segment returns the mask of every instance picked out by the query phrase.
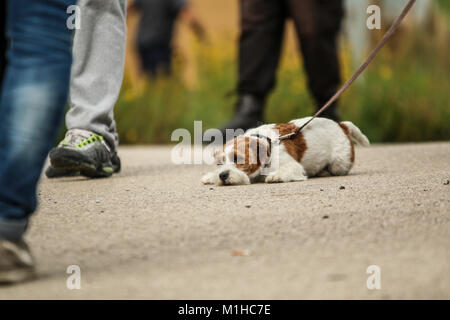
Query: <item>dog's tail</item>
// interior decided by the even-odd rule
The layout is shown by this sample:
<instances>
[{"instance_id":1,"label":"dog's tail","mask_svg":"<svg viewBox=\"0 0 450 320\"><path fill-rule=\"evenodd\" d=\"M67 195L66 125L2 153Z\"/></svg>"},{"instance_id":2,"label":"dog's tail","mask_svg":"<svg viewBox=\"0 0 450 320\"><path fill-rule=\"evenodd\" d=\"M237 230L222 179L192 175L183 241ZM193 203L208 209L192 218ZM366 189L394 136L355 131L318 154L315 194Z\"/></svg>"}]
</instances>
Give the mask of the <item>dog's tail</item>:
<instances>
[{"instance_id":1,"label":"dog's tail","mask_svg":"<svg viewBox=\"0 0 450 320\"><path fill-rule=\"evenodd\" d=\"M351 122L349 121L340 122L348 128L350 136L353 142L361 146L366 147L370 146L370 143L367 137L362 133L360 129Z\"/></svg>"}]
</instances>

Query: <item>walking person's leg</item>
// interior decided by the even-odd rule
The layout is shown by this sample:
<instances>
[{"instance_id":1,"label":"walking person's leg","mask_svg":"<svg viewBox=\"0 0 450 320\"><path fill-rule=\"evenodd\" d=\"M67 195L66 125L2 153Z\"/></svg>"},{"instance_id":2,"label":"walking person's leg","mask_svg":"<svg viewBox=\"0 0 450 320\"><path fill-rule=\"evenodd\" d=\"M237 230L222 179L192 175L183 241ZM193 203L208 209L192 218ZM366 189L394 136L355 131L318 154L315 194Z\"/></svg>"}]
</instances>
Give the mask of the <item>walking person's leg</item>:
<instances>
[{"instance_id":1,"label":"walking person's leg","mask_svg":"<svg viewBox=\"0 0 450 320\"><path fill-rule=\"evenodd\" d=\"M138 46L138 50L141 62L141 68L143 72L151 77L155 78L159 76L168 76L171 74L172 56L172 49L169 44L167 45L150 45L148 46L140 44Z\"/></svg>"},{"instance_id":2,"label":"walking person's leg","mask_svg":"<svg viewBox=\"0 0 450 320\"><path fill-rule=\"evenodd\" d=\"M80 0L78 4L81 11L81 28L75 31L73 51L74 59L71 78L69 103L70 109L66 115L66 126L68 130L66 137L59 146L50 152L51 167L45 172L50 177L75 174L79 171L86 176L97 177L109 176L113 173L120 171L120 161L117 155L118 137L113 110L119 94L123 78L126 42L126 0L103 1L93 0Z\"/></svg>"},{"instance_id":3,"label":"walking person's leg","mask_svg":"<svg viewBox=\"0 0 450 320\"><path fill-rule=\"evenodd\" d=\"M67 6L74 4L76 0L57 0L47 1L25 0L9 0L7 14L7 34L12 42L7 54L8 61L0 97L0 181L0 282L17 282L28 278L34 274L33 260L27 246L23 240L23 236L28 224L29 216L36 210L36 187L44 162L61 122L68 93L70 69L72 58L71 48L72 44L72 33L66 26Z\"/></svg>"},{"instance_id":4,"label":"walking person's leg","mask_svg":"<svg viewBox=\"0 0 450 320\"><path fill-rule=\"evenodd\" d=\"M342 0L325 1L307 0L288 0L289 11L290 15L293 19L299 40L305 68L308 78L308 86L314 98L318 108L322 107L335 93L339 87L340 83L340 72L338 56L338 37L344 13ZM334 120L338 120L337 109L337 103L333 103L321 116L330 118Z\"/></svg>"},{"instance_id":5,"label":"walking person's leg","mask_svg":"<svg viewBox=\"0 0 450 320\"><path fill-rule=\"evenodd\" d=\"M274 0L240 0L241 28L241 33L239 41L239 69L238 90L239 98L236 113L233 119L222 128L223 133L227 129L236 129L240 128L245 130L258 125L263 121L263 111L266 97L273 88L275 84L275 76L279 61L281 51L286 15L284 1Z\"/></svg>"}]
</instances>

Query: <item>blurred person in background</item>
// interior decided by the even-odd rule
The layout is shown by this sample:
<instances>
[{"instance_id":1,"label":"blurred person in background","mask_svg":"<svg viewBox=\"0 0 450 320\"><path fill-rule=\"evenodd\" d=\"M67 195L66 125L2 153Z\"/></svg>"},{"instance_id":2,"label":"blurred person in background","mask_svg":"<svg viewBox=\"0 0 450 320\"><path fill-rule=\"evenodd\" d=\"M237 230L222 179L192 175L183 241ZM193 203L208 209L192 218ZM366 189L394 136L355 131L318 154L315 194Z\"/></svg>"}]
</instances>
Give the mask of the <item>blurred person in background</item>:
<instances>
[{"instance_id":1,"label":"blurred person in background","mask_svg":"<svg viewBox=\"0 0 450 320\"><path fill-rule=\"evenodd\" d=\"M259 125L264 122L263 113L267 96L274 87L277 69L280 57L286 20L292 18L298 39L305 69L308 77L308 87L315 100L318 109L330 99L337 90L340 84L340 71L338 57L337 39L344 13L342 0L325 1L321 0L240 0L240 15L241 33L239 41L239 64L237 89L239 96L234 117L221 130L225 137L226 129L241 129L246 130ZM321 115L337 121L336 102Z\"/></svg>"},{"instance_id":2,"label":"blurred person in background","mask_svg":"<svg viewBox=\"0 0 450 320\"><path fill-rule=\"evenodd\" d=\"M138 29L137 40L137 47L141 62L141 68L144 73L151 76L157 76L158 74L169 75L171 71L172 55L173 50L172 41L174 33L174 27L178 18L188 24L196 36L203 42L206 38L205 29L197 17L188 0L129 0L129 8L140 12L141 16Z\"/></svg>"},{"instance_id":3,"label":"blurred person in background","mask_svg":"<svg viewBox=\"0 0 450 320\"><path fill-rule=\"evenodd\" d=\"M36 188L46 156L51 147L61 123L68 94L72 59L72 31L65 25L68 17L66 11L69 6L75 4L76 0L7 0L7 22L6 31L10 45L7 50L7 63L0 92L0 184L0 283L12 283L22 281L33 277L35 273L34 261L28 247L23 238L29 222L30 215L35 211L37 204Z\"/></svg>"},{"instance_id":4,"label":"blurred person in background","mask_svg":"<svg viewBox=\"0 0 450 320\"><path fill-rule=\"evenodd\" d=\"M65 117L67 130L65 138L57 146L50 151L49 156L51 165L46 169L46 175L50 178L69 176L81 174L88 177L109 177L114 173L118 173L121 167L120 159L117 153L118 143L118 136L114 114L114 107L118 98L122 83L124 68L126 41L126 0L110 0L106 1L90 0L78 0L81 14L81 28L75 31L73 47L73 63L71 74L69 102L70 108Z\"/></svg>"}]
</instances>

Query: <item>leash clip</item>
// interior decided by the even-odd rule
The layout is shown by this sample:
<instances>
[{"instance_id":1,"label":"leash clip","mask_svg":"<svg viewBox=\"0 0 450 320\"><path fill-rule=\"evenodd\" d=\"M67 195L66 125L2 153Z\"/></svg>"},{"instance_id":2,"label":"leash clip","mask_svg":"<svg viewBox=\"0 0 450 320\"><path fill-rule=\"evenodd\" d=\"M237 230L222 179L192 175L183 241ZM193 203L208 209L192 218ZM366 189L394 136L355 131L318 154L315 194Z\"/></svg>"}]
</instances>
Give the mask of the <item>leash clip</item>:
<instances>
[{"instance_id":1,"label":"leash clip","mask_svg":"<svg viewBox=\"0 0 450 320\"><path fill-rule=\"evenodd\" d=\"M280 136L278 137L278 141L282 141L288 139L289 139L297 134L296 132L291 132L293 133L284 134L286 135Z\"/></svg>"}]
</instances>

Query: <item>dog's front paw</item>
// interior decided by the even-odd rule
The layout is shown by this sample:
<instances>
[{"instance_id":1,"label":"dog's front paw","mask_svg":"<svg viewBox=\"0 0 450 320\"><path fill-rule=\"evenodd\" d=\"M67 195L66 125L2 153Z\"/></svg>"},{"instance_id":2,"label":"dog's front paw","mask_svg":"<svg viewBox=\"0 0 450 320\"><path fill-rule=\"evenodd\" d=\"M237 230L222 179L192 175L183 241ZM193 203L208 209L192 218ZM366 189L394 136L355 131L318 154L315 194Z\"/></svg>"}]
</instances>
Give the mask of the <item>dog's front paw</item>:
<instances>
[{"instance_id":1,"label":"dog's front paw","mask_svg":"<svg viewBox=\"0 0 450 320\"><path fill-rule=\"evenodd\" d=\"M279 183L284 182L281 177L279 173L277 172L275 172L268 175L265 180L266 183Z\"/></svg>"},{"instance_id":2,"label":"dog's front paw","mask_svg":"<svg viewBox=\"0 0 450 320\"><path fill-rule=\"evenodd\" d=\"M210 172L206 174L201 178L201 182L206 185L216 184L216 180L217 180L215 172Z\"/></svg>"},{"instance_id":3,"label":"dog's front paw","mask_svg":"<svg viewBox=\"0 0 450 320\"><path fill-rule=\"evenodd\" d=\"M279 183L288 182L299 181L303 181L307 180L307 177L303 175L297 175L293 176L286 174L281 173L283 172L277 171L268 175L265 180L266 183Z\"/></svg>"}]
</instances>

